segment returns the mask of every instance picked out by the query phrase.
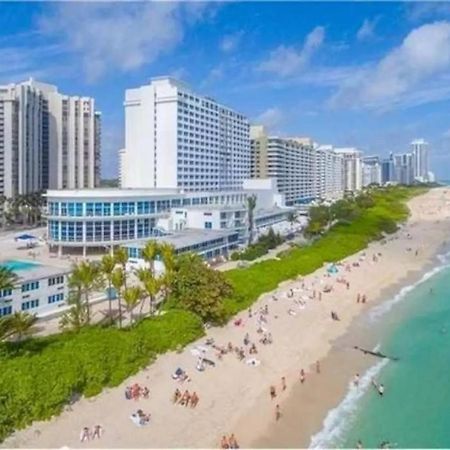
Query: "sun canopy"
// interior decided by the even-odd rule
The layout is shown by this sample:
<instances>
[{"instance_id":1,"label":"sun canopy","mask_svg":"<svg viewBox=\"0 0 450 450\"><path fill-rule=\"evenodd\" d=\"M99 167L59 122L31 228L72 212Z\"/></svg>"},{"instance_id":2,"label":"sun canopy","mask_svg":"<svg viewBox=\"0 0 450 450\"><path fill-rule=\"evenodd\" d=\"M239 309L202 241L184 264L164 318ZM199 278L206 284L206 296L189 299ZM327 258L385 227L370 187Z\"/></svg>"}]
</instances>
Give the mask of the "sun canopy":
<instances>
[{"instance_id":1,"label":"sun canopy","mask_svg":"<svg viewBox=\"0 0 450 450\"><path fill-rule=\"evenodd\" d=\"M30 234L21 234L23 235L16 236L15 239L16 241L21 240L35 240L39 239L35 236Z\"/></svg>"}]
</instances>

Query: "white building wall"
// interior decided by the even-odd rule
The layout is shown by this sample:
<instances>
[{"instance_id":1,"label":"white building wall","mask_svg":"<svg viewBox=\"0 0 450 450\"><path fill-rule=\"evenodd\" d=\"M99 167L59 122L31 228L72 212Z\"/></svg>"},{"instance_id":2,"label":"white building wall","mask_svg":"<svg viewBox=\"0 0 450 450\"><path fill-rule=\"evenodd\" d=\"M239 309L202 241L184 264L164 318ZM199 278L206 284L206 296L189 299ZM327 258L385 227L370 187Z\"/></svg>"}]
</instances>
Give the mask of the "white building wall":
<instances>
[{"instance_id":1,"label":"white building wall","mask_svg":"<svg viewBox=\"0 0 450 450\"><path fill-rule=\"evenodd\" d=\"M55 86L31 80L26 82L0 87L0 103L4 106L0 116L3 116L5 132L9 132L8 143L4 140L4 154L8 153L7 159L14 167L9 168L8 187L4 189L8 196L18 195L36 192L49 188L91 188L99 185L100 137L98 116L95 112L94 99L82 97L70 97L60 94Z\"/></svg>"},{"instance_id":2,"label":"white building wall","mask_svg":"<svg viewBox=\"0 0 450 450\"><path fill-rule=\"evenodd\" d=\"M248 120L243 116L209 98L195 94L188 86L183 83L167 77L153 79L150 85L126 91L125 108L125 136L127 167L123 180L123 187L138 187L179 188L188 191L209 191L242 189L242 181L250 176L250 145Z\"/></svg>"},{"instance_id":3,"label":"white building wall","mask_svg":"<svg viewBox=\"0 0 450 450\"><path fill-rule=\"evenodd\" d=\"M344 187L345 191L350 192L355 192L361 190L362 186L362 152L354 148L339 148L334 150L338 153L343 156L343 169Z\"/></svg>"}]
</instances>

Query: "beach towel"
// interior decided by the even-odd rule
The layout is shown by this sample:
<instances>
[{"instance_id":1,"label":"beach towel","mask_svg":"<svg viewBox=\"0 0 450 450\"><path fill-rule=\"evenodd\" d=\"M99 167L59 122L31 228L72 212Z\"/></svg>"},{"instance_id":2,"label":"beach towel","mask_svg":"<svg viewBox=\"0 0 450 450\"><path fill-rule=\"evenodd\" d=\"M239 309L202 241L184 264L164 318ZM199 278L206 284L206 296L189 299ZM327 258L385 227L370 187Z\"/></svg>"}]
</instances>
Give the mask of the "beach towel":
<instances>
[{"instance_id":1,"label":"beach towel","mask_svg":"<svg viewBox=\"0 0 450 450\"><path fill-rule=\"evenodd\" d=\"M136 426L141 427L145 426L149 423L141 423L139 416L136 414L131 414L130 417L130 419Z\"/></svg>"}]
</instances>

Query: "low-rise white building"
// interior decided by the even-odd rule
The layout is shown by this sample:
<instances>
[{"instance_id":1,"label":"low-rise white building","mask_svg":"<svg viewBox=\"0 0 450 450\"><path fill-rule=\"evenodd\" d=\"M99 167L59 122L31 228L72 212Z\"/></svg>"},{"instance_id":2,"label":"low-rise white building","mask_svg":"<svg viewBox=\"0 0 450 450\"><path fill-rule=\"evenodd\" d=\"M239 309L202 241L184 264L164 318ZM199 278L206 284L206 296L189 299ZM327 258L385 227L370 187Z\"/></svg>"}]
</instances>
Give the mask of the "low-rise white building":
<instances>
[{"instance_id":1,"label":"low-rise white building","mask_svg":"<svg viewBox=\"0 0 450 450\"><path fill-rule=\"evenodd\" d=\"M124 245L137 241L144 242L159 236L181 234L186 230L194 230L232 231L237 233L239 243L245 243L249 227L247 199L249 195L256 195L255 219L254 224L256 228L285 221L292 208L285 207L283 196L278 193L273 180L250 180L244 183L244 189L239 191L211 192L184 192L174 189L106 189L58 190L47 192L48 213L48 243L52 249L57 249L59 253L79 250L85 255L89 249L104 251L115 246Z\"/></svg>"},{"instance_id":2,"label":"low-rise white building","mask_svg":"<svg viewBox=\"0 0 450 450\"><path fill-rule=\"evenodd\" d=\"M0 291L0 317L7 316L17 312L25 312L39 316L47 315L57 311L60 307L65 306L69 295L68 281L69 269L64 269L41 264L36 262L13 260L0 262L0 266L10 268L18 277L18 281L13 289L4 289Z\"/></svg>"}]
</instances>

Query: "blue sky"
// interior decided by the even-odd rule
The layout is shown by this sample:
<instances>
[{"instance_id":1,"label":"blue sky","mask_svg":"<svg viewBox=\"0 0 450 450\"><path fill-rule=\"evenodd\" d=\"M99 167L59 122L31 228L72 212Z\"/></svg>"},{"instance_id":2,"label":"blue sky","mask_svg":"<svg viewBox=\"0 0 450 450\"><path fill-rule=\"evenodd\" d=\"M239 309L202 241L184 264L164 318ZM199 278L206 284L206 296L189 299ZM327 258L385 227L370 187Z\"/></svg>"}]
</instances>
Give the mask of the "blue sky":
<instances>
[{"instance_id":1,"label":"blue sky","mask_svg":"<svg viewBox=\"0 0 450 450\"><path fill-rule=\"evenodd\" d=\"M185 80L198 92L209 95L249 116L252 122L265 124L276 134L312 136L318 143L361 147L367 153L387 154L391 151L407 151L409 141L422 136L432 144L432 166L439 177L450 178L450 3L338 2L304 2L146 3L48 3L33 2L29 3L0 3L0 83L21 81L32 76L41 81L57 84L63 93L94 96L103 116L103 176L116 176L117 152L123 145L123 99L125 89L142 85L154 76L169 74Z\"/></svg>"}]
</instances>

